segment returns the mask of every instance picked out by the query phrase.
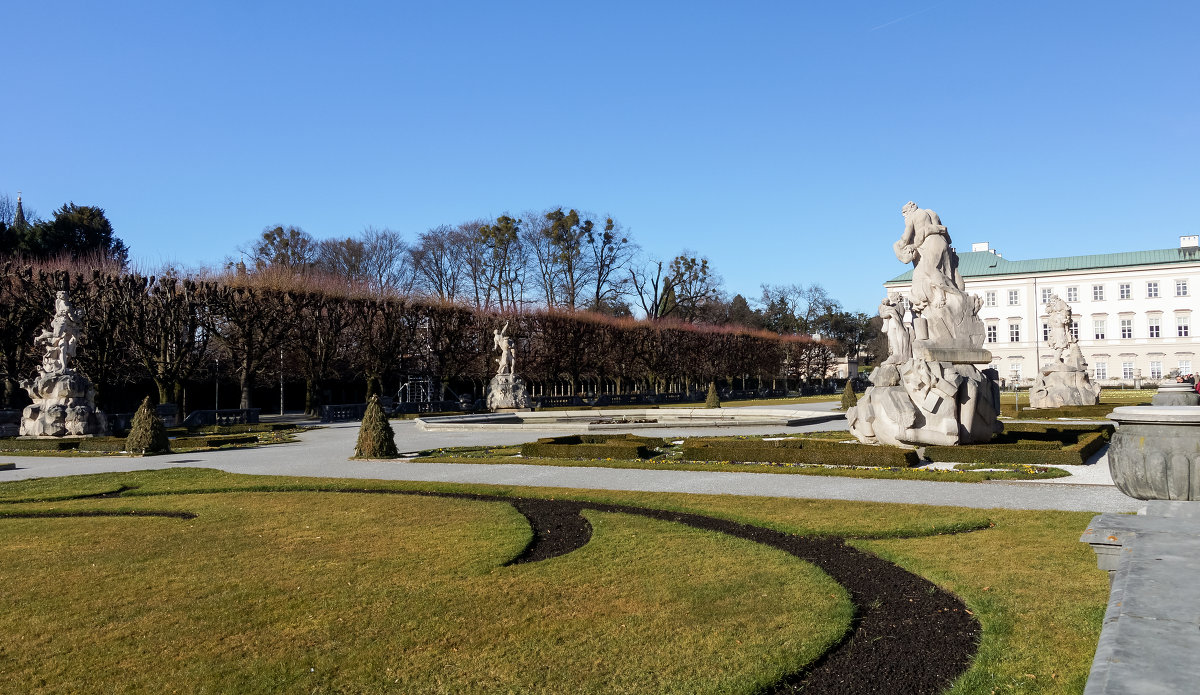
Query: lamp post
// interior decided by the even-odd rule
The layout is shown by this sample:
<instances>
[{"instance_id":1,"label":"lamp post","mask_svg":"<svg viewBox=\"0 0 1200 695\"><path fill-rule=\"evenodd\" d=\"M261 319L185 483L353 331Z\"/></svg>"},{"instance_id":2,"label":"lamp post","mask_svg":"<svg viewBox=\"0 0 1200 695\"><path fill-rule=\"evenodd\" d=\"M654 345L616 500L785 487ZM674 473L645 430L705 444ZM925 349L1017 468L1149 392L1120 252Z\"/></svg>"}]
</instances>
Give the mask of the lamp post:
<instances>
[{"instance_id":1,"label":"lamp post","mask_svg":"<svg viewBox=\"0 0 1200 695\"><path fill-rule=\"evenodd\" d=\"M219 355L215 359L214 388L214 410L219 410Z\"/></svg>"}]
</instances>

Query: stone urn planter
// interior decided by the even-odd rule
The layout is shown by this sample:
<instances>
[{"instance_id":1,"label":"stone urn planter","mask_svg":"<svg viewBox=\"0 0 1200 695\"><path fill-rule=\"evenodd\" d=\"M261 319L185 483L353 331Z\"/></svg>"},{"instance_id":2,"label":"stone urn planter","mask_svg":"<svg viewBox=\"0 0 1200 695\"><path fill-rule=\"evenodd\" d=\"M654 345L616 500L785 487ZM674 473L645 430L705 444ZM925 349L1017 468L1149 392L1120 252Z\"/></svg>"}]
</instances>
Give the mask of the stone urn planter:
<instances>
[{"instance_id":1,"label":"stone urn planter","mask_svg":"<svg viewBox=\"0 0 1200 695\"><path fill-rule=\"evenodd\" d=\"M1169 382L1160 385L1157 393L1152 399L1151 403L1155 406L1195 406L1200 405L1200 393L1195 392L1193 384L1187 383Z\"/></svg>"},{"instance_id":2,"label":"stone urn planter","mask_svg":"<svg viewBox=\"0 0 1200 695\"><path fill-rule=\"evenodd\" d=\"M1120 424L1113 436L1108 453L1110 471L1115 484L1123 493L1137 499L1195 501L1200 500L1200 406L1126 406L1117 408L1108 417Z\"/></svg>"}]
</instances>

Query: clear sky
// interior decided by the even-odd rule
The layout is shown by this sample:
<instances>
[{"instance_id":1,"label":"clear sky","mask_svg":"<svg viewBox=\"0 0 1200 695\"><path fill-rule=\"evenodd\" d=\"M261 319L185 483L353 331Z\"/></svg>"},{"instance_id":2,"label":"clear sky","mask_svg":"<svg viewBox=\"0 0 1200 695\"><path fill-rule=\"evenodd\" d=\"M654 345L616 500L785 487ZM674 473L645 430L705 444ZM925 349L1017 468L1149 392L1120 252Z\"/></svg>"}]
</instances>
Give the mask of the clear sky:
<instances>
[{"instance_id":1,"label":"clear sky","mask_svg":"<svg viewBox=\"0 0 1200 695\"><path fill-rule=\"evenodd\" d=\"M730 292L757 297L760 283L820 283L851 310L873 311L886 280L905 270L889 248L902 229L901 206L910 199L939 212L960 251L984 240L1014 259L1178 246L1178 235L1200 232L1200 4L1189 2L476 2L41 2L8 3L3 11L5 105L0 111L0 193L17 194L44 216L66 201L102 206L140 265L216 263L270 224L296 224L318 237L354 235L367 225L388 226L412 237L434 225L560 205L611 214L625 225L648 253L669 259L685 246L710 257Z\"/></svg>"}]
</instances>

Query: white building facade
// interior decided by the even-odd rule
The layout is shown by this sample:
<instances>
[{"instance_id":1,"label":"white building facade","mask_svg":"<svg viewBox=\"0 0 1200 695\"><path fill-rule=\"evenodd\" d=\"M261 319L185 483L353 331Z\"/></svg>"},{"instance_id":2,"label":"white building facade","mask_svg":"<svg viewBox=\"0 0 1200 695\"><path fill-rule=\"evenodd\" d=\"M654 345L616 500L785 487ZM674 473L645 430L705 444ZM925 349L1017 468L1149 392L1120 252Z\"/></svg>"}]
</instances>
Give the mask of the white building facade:
<instances>
[{"instance_id":1,"label":"white building facade","mask_svg":"<svg viewBox=\"0 0 1200 695\"><path fill-rule=\"evenodd\" d=\"M1200 247L1197 236L1183 236L1178 248L1122 253L1015 261L1004 258L986 243L974 244L970 253L959 253L959 268L969 293L982 297L980 315L986 326L985 348L994 355L993 365L1005 382L1028 384L1040 374L1040 367L1055 358L1047 344L1049 325L1045 306L1053 294L1070 304L1074 321L1072 328L1094 379L1103 386L1132 385L1200 371L1200 324ZM889 294L907 295L911 285L911 271L884 283Z\"/></svg>"}]
</instances>

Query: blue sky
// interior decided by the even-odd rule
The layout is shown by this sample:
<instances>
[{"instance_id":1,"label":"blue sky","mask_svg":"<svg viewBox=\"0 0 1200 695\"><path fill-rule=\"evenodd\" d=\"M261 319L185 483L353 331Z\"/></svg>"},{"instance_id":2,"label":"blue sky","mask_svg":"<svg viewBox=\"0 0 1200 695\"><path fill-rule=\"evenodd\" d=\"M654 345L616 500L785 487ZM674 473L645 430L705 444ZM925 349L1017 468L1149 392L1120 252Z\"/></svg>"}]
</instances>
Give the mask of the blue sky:
<instances>
[{"instance_id":1,"label":"blue sky","mask_svg":"<svg viewBox=\"0 0 1200 695\"><path fill-rule=\"evenodd\" d=\"M271 223L296 224L318 237L353 235L369 224L414 235L438 224L561 205L615 215L650 254L668 259L686 246L709 257L730 291L756 297L761 283L820 283L851 310L874 311L885 280L905 270L889 249L903 227L899 208L909 199L939 212L960 250L985 239L1011 259L1170 247L1200 230L1200 4L1180 2L530 3L70 3L49 1L11 4L4 11L6 106L0 110L0 193L17 194L44 216L66 200L103 207L141 265L216 263Z\"/></svg>"}]
</instances>

